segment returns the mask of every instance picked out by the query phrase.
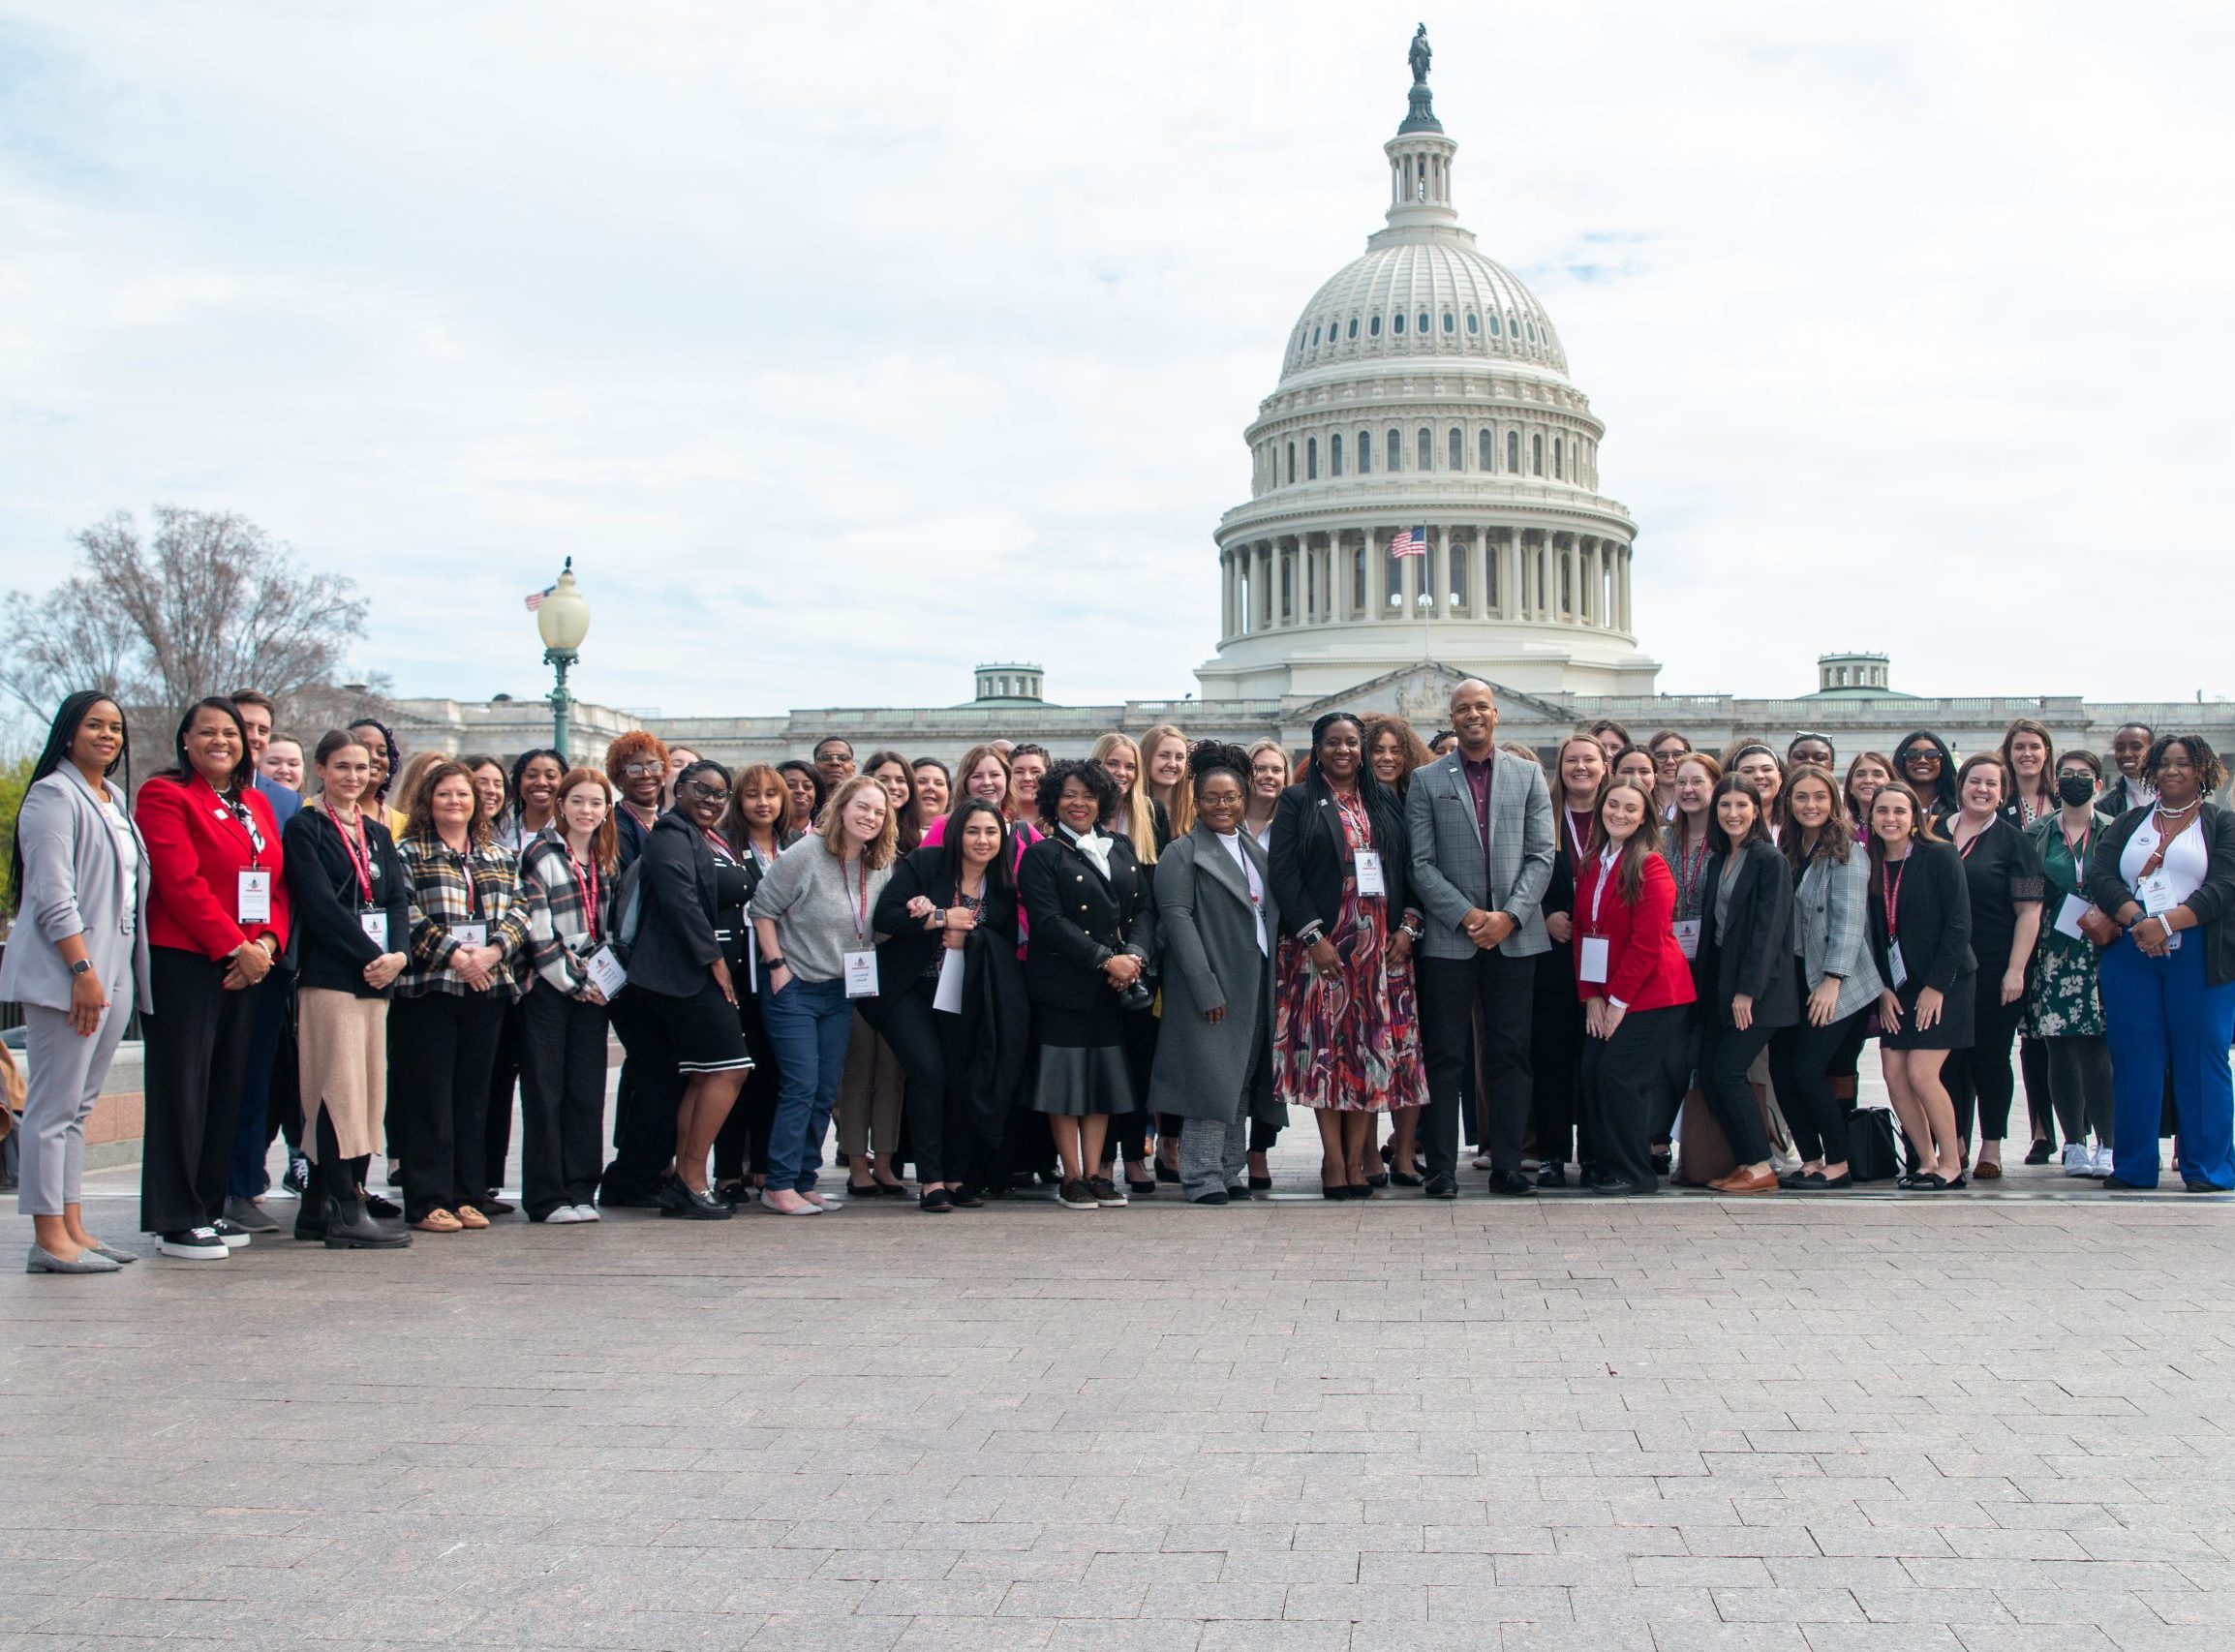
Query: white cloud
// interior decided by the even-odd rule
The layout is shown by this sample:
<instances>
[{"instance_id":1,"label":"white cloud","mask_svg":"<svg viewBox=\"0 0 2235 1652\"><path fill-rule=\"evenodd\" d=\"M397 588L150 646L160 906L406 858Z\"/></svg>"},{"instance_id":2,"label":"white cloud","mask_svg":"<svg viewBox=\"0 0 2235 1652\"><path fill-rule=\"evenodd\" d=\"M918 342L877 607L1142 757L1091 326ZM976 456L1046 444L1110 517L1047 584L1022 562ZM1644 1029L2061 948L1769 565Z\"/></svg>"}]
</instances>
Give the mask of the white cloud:
<instances>
[{"instance_id":1,"label":"white cloud","mask_svg":"<svg viewBox=\"0 0 2235 1652\"><path fill-rule=\"evenodd\" d=\"M45 586L80 524L158 500L238 507L374 597L364 658L414 693L529 692L541 676L521 597L572 553L597 615L577 686L587 697L682 714L964 699L977 658L1040 658L1059 700L1184 692L1214 641L1213 525L1248 487L1241 429L1272 383L1292 318L1379 221L1412 15L1307 2L1271 9L653 5L16 5L0 22L0 585ZM1602 475L1640 520L1636 613L1669 690L1799 691L1822 648L1884 647L1911 689L2179 697L2221 687L2216 624L2229 595L2215 484L2230 440L2226 213L2228 20L2206 8L1905 4L1838 9L1600 4L1434 16L1438 110L1458 141L1461 216L1546 301L1608 433ZM2171 597L2138 588L2163 563Z\"/></svg>"}]
</instances>

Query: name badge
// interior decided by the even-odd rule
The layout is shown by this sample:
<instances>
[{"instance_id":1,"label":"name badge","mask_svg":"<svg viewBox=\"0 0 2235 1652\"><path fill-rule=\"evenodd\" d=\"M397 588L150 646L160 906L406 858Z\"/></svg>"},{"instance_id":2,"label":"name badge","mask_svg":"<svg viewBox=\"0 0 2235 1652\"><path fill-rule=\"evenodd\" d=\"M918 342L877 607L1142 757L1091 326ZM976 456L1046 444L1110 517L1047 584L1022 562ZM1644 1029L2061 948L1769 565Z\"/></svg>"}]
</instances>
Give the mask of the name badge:
<instances>
[{"instance_id":1,"label":"name badge","mask_svg":"<svg viewBox=\"0 0 2235 1652\"><path fill-rule=\"evenodd\" d=\"M851 950L843 954L845 992L849 1000L878 996L877 961L873 950Z\"/></svg>"},{"instance_id":2,"label":"name badge","mask_svg":"<svg viewBox=\"0 0 2235 1652\"><path fill-rule=\"evenodd\" d=\"M1888 943L1888 958L1890 984L1897 993L1906 983L1907 973L1898 939Z\"/></svg>"},{"instance_id":3,"label":"name badge","mask_svg":"<svg viewBox=\"0 0 2235 1652\"><path fill-rule=\"evenodd\" d=\"M601 944L584 960L585 969L591 984L609 1000L615 997L627 983L627 971L610 945Z\"/></svg>"},{"instance_id":4,"label":"name badge","mask_svg":"<svg viewBox=\"0 0 2235 1652\"><path fill-rule=\"evenodd\" d=\"M2136 887L2136 894L2143 903L2147 915L2160 918L2181 903L2164 872L2160 872L2139 881ZM2181 944L2181 936L2170 932L2168 927L2166 941L2167 951L2178 950Z\"/></svg>"},{"instance_id":5,"label":"name badge","mask_svg":"<svg viewBox=\"0 0 2235 1652\"><path fill-rule=\"evenodd\" d=\"M2068 895L2064 898L2054 926L2055 932L2075 940L2085 941L2087 937L2081 928L2079 920L2090 910L2091 902L2078 895Z\"/></svg>"},{"instance_id":6,"label":"name badge","mask_svg":"<svg viewBox=\"0 0 2235 1652\"><path fill-rule=\"evenodd\" d=\"M447 926L449 934L463 947L481 948L487 945L488 925L484 922L466 921L452 923Z\"/></svg>"},{"instance_id":7,"label":"name badge","mask_svg":"<svg viewBox=\"0 0 2235 1652\"><path fill-rule=\"evenodd\" d=\"M269 924L271 916L271 872L266 869L248 868L238 872L237 921L243 923Z\"/></svg>"},{"instance_id":8,"label":"name badge","mask_svg":"<svg viewBox=\"0 0 2235 1652\"><path fill-rule=\"evenodd\" d=\"M388 950L388 914L383 910L366 910L359 913L360 925L366 935L372 939L384 955Z\"/></svg>"},{"instance_id":9,"label":"name badge","mask_svg":"<svg viewBox=\"0 0 2235 1652\"><path fill-rule=\"evenodd\" d=\"M1360 851L1355 858L1355 872L1357 892L1361 897L1386 897L1386 886L1380 855L1373 851Z\"/></svg>"},{"instance_id":10,"label":"name badge","mask_svg":"<svg viewBox=\"0 0 2235 1652\"><path fill-rule=\"evenodd\" d=\"M1688 960L1697 960L1701 932L1701 920L1697 919L1677 920L1672 924L1672 931L1683 956Z\"/></svg>"},{"instance_id":11,"label":"name badge","mask_svg":"<svg viewBox=\"0 0 2235 1652\"><path fill-rule=\"evenodd\" d=\"M1578 979L1585 984L1604 984L1608 980L1610 945L1607 937L1586 936L1580 940L1578 963Z\"/></svg>"}]
</instances>

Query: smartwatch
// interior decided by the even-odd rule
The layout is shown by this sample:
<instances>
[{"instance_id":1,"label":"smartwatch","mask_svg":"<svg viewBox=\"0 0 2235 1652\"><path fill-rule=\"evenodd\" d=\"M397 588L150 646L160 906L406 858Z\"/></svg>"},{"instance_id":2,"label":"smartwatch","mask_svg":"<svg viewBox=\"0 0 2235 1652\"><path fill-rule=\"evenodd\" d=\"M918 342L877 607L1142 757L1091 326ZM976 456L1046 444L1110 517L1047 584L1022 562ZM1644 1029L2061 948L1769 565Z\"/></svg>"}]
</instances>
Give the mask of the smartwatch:
<instances>
[{"instance_id":1,"label":"smartwatch","mask_svg":"<svg viewBox=\"0 0 2235 1652\"><path fill-rule=\"evenodd\" d=\"M80 960L70 965L70 973L74 976L81 975L90 972L93 966L89 958Z\"/></svg>"}]
</instances>

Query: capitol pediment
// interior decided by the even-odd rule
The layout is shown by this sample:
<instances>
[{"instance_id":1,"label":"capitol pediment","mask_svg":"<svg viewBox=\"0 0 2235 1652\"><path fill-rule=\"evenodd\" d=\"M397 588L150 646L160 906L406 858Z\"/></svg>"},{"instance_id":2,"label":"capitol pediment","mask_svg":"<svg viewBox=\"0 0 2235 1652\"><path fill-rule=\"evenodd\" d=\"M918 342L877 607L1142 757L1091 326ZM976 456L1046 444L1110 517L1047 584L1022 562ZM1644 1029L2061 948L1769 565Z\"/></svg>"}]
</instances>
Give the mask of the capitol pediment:
<instances>
[{"instance_id":1,"label":"capitol pediment","mask_svg":"<svg viewBox=\"0 0 2235 1652\"><path fill-rule=\"evenodd\" d=\"M1401 716L1424 733L1442 724L1454 690L1461 681L1478 674L1436 661L1424 661L1387 672L1332 695L1317 696L1295 703L1287 714L1289 721L1304 725L1332 711ZM1535 719L1556 723L1573 719L1573 708L1490 681L1490 685L1501 710L1516 711Z\"/></svg>"}]
</instances>

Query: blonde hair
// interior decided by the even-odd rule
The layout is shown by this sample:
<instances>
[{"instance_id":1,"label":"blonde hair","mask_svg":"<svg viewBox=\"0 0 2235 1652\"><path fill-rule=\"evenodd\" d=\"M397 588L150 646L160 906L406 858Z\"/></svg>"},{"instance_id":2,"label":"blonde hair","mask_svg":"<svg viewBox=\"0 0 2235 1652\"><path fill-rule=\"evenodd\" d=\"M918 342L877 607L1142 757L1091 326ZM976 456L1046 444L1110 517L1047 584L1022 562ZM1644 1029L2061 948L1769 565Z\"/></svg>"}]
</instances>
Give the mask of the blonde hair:
<instances>
[{"instance_id":1,"label":"blonde hair","mask_svg":"<svg viewBox=\"0 0 2235 1652\"><path fill-rule=\"evenodd\" d=\"M1140 746L1121 732L1112 731L1096 740L1088 759L1106 767L1106 757L1121 750L1131 751L1135 772L1133 785L1120 791L1118 829L1130 840L1137 862L1144 865L1155 865L1157 853L1153 812L1145 783L1146 779Z\"/></svg>"},{"instance_id":2,"label":"blonde hair","mask_svg":"<svg viewBox=\"0 0 2235 1652\"><path fill-rule=\"evenodd\" d=\"M871 870L882 869L895 858L898 829L897 812L881 782L870 774L859 773L839 783L818 817L823 844L833 857L842 858L845 830L842 818L844 809L864 790L873 790L885 808L883 823L875 839L863 845L864 860Z\"/></svg>"},{"instance_id":3,"label":"blonde hair","mask_svg":"<svg viewBox=\"0 0 2235 1652\"><path fill-rule=\"evenodd\" d=\"M1140 783L1150 786L1150 796L1157 796L1147 773L1148 760L1166 739L1177 740L1182 745L1182 777L1171 789L1171 796L1158 799L1164 802L1170 817L1172 833L1175 840L1190 831L1195 819L1190 769L1185 762L1192 744L1177 725L1158 723L1146 730L1139 743L1143 771Z\"/></svg>"},{"instance_id":4,"label":"blonde hair","mask_svg":"<svg viewBox=\"0 0 2235 1652\"><path fill-rule=\"evenodd\" d=\"M411 817L415 794L424 784L430 770L435 766L453 761L441 751L426 750L415 753L406 761L400 773L394 777L387 795L387 806Z\"/></svg>"}]
</instances>

